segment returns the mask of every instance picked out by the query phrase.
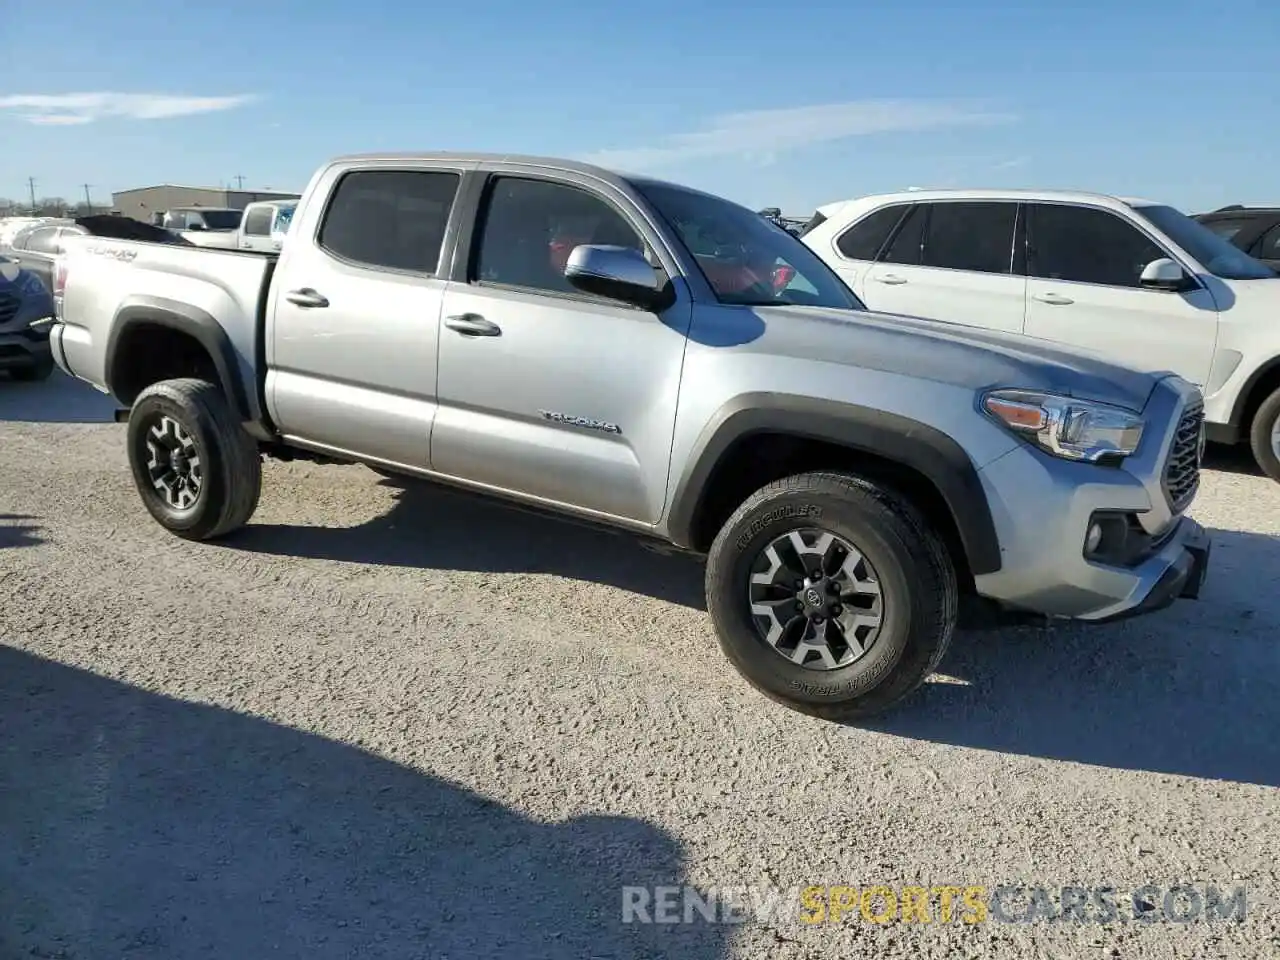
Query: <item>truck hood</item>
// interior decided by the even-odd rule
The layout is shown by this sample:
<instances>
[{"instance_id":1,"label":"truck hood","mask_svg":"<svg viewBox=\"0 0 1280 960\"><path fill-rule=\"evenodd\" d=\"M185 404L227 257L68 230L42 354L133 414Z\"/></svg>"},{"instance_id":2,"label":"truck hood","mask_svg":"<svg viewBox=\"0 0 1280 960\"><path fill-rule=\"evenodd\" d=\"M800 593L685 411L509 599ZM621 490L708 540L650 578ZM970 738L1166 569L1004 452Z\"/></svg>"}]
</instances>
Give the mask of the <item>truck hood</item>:
<instances>
[{"instance_id":1,"label":"truck hood","mask_svg":"<svg viewBox=\"0 0 1280 960\"><path fill-rule=\"evenodd\" d=\"M958 385L977 390L992 387L1026 388L1106 403L1141 412L1158 381L1169 375L1168 371L1144 372L1109 362L1099 356L1031 337L990 331L962 325L891 314L822 308L765 306L754 310L767 328L755 345L767 352L874 369Z\"/></svg>"}]
</instances>

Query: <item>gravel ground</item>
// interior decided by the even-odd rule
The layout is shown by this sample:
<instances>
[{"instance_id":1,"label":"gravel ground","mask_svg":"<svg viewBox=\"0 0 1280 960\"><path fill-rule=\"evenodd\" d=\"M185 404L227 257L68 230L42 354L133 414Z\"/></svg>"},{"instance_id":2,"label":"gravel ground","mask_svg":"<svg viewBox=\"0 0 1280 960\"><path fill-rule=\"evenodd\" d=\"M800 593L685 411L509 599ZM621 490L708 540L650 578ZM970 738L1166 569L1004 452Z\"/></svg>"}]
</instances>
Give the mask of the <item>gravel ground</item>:
<instances>
[{"instance_id":1,"label":"gravel ground","mask_svg":"<svg viewBox=\"0 0 1280 960\"><path fill-rule=\"evenodd\" d=\"M1193 514L1216 532L1214 562L1203 600L1108 628L1032 627L961 634L935 680L901 710L855 729L798 716L759 697L723 662L702 607L699 565L654 553L631 540L425 487L401 488L363 468L267 463L262 503L250 528L224 544L191 545L166 534L143 512L128 476L121 435L102 397L58 375L45 385L0 384L0 958L295 958L882 957L1276 957L1279 951L1280 750L1280 489L1235 460L1208 472ZM935 900L931 923L803 922L797 904L738 923L622 923L623 887L693 884L699 893L816 885L1115 886L1122 918L1131 912L1130 892L1147 884L1159 918L1164 890L1178 883L1247 888L1244 922L941 922Z\"/></svg>"}]
</instances>

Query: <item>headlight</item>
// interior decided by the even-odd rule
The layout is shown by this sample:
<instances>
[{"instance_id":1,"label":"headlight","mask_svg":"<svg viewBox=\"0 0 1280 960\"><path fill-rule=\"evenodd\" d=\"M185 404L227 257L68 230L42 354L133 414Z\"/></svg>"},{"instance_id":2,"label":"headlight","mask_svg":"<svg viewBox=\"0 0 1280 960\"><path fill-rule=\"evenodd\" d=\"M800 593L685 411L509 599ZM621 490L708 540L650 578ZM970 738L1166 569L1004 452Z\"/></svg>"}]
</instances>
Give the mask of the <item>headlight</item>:
<instances>
[{"instance_id":1,"label":"headlight","mask_svg":"<svg viewBox=\"0 0 1280 960\"><path fill-rule=\"evenodd\" d=\"M20 288L26 293L34 295L46 293L46 289L44 285L37 275L28 271L24 271L20 276Z\"/></svg>"},{"instance_id":2,"label":"headlight","mask_svg":"<svg viewBox=\"0 0 1280 960\"><path fill-rule=\"evenodd\" d=\"M1018 390L995 390L984 395L982 403L984 411L1013 432L1030 440L1052 455L1066 459L1091 462L1122 458L1135 452L1140 442L1144 425L1141 417L1127 410L1105 404L1032 391Z\"/></svg>"}]
</instances>

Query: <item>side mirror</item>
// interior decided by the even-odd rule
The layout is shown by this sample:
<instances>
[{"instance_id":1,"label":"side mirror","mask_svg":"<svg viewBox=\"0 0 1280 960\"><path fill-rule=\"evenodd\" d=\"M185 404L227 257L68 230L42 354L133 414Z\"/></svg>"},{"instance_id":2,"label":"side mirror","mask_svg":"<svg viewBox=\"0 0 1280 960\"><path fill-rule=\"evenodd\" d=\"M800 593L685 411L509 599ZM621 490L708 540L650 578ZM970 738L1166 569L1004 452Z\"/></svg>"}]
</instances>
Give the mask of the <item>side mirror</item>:
<instances>
[{"instance_id":1,"label":"side mirror","mask_svg":"<svg viewBox=\"0 0 1280 960\"><path fill-rule=\"evenodd\" d=\"M1149 263L1143 270L1140 276L1140 285L1146 288L1167 291L1179 291L1187 288L1190 279L1179 265L1169 258L1160 258Z\"/></svg>"},{"instance_id":2,"label":"side mirror","mask_svg":"<svg viewBox=\"0 0 1280 960\"><path fill-rule=\"evenodd\" d=\"M664 290L659 284L657 271L636 248L608 245L577 245L570 253L563 273L572 286L581 291L618 300L648 309L660 309L664 304Z\"/></svg>"},{"instance_id":3,"label":"side mirror","mask_svg":"<svg viewBox=\"0 0 1280 960\"><path fill-rule=\"evenodd\" d=\"M202 231L206 230L204 223L194 222L189 224L187 229L193 231Z\"/></svg>"}]
</instances>

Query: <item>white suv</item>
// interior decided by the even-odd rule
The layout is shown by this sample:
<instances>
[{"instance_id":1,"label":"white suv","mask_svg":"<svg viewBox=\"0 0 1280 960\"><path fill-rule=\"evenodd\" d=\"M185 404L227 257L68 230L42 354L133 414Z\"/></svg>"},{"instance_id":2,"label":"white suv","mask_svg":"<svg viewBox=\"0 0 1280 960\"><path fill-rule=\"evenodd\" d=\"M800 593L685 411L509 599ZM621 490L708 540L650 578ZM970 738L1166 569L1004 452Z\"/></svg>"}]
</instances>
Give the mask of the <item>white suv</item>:
<instances>
[{"instance_id":1,"label":"white suv","mask_svg":"<svg viewBox=\"0 0 1280 960\"><path fill-rule=\"evenodd\" d=\"M1140 370L1171 370L1202 387L1209 440L1222 443L1248 442L1266 474L1280 482L1280 276L1171 206L1085 193L1043 191L947 190L869 196L821 207L802 240L831 265L871 310L917 316L1014 333L1070 345Z\"/></svg>"}]
</instances>

